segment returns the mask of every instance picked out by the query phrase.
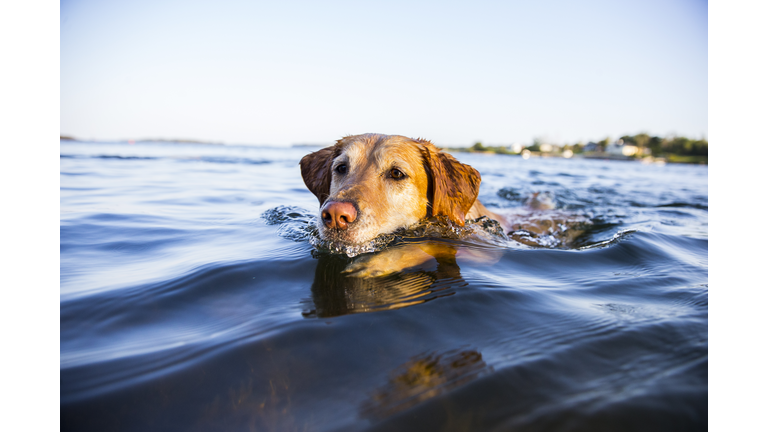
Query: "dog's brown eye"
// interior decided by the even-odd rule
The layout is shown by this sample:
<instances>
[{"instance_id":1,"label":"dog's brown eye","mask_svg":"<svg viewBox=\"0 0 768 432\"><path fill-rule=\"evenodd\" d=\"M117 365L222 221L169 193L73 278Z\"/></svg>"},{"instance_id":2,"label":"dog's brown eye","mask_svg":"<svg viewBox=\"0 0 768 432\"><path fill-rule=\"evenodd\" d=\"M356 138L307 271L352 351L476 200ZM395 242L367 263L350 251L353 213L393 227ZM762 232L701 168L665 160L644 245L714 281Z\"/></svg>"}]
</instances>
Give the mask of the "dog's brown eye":
<instances>
[{"instance_id":1,"label":"dog's brown eye","mask_svg":"<svg viewBox=\"0 0 768 432\"><path fill-rule=\"evenodd\" d=\"M345 164L339 164L335 169L337 173L342 174L342 175L347 173L347 165Z\"/></svg>"},{"instance_id":2,"label":"dog's brown eye","mask_svg":"<svg viewBox=\"0 0 768 432\"><path fill-rule=\"evenodd\" d=\"M402 179L405 177L405 174L399 170L395 168L394 168L390 171L390 175L392 178L397 180Z\"/></svg>"}]
</instances>

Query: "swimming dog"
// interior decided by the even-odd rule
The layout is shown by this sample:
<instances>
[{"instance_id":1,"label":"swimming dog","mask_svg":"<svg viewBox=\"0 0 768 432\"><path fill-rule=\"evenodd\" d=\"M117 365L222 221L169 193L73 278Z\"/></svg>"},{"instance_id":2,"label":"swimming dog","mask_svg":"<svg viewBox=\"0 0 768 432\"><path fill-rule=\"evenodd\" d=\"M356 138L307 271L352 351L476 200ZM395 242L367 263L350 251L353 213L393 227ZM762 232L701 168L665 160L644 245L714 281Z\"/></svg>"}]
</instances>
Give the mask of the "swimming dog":
<instances>
[{"instance_id":1,"label":"swimming dog","mask_svg":"<svg viewBox=\"0 0 768 432\"><path fill-rule=\"evenodd\" d=\"M431 141L395 135L363 134L341 138L333 145L304 156L300 163L302 177L307 187L317 198L320 204L319 234L322 239L347 244L361 244L382 235L413 226L426 217L445 216L456 225L464 226L466 222L484 216L497 221L506 232L523 229L528 233L548 229L538 223L515 223L487 209L478 199L481 176L476 169L441 151ZM388 258L380 257L379 261L392 261L379 266L390 270L416 263L443 253L441 247L421 245L421 254L416 250L403 250ZM533 208L540 209L552 208L550 203L534 195L530 201ZM367 275L387 274L373 270L363 273Z\"/></svg>"}]
</instances>

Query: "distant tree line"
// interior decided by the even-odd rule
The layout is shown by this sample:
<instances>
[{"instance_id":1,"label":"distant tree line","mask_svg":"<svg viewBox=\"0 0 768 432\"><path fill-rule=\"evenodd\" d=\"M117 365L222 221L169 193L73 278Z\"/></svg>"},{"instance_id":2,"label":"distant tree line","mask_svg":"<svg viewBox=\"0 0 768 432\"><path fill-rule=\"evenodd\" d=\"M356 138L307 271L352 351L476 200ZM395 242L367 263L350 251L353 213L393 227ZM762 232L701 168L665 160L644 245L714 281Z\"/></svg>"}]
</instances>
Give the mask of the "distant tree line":
<instances>
[{"instance_id":1,"label":"distant tree line","mask_svg":"<svg viewBox=\"0 0 768 432\"><path fill-rule=\"evenodd\" d=\"M678 137L678 136L662 138L657 136L651 136L643 133L631 136L627 135L621 137L624 143L634 145L642 149L649 148L653 156L675 155L682 156L708 156L708 141L704 139L695 140L684 137Z\"/></svg>"},{"instance_id":2,"label":"distant tree line","mask_svg":"<svg viewBox=\"0 0 768 432\"><path fill-rule=\"evenodd\" d=\"M477 142L469 148L458 148L452 149L459 151L478 152L504 154L519 154L527 150L532 153L555 154L563 155L567 152L571 154L600 154L605 151L610 144L614 143L637 146L637 150L631 158L645 158L651 156L657 158L662 158L674 162L707 163L708 155L708 142L705 138L696 140L680 136L670 136L666 137L652 136L646 133L642 133L634 135L625 135L614 141L608 137L602 140L585 144L581 142L573 144L557 145L548 144L542 138L535 138L530 145L487 145Z\"/></svg>"}]
</instances>

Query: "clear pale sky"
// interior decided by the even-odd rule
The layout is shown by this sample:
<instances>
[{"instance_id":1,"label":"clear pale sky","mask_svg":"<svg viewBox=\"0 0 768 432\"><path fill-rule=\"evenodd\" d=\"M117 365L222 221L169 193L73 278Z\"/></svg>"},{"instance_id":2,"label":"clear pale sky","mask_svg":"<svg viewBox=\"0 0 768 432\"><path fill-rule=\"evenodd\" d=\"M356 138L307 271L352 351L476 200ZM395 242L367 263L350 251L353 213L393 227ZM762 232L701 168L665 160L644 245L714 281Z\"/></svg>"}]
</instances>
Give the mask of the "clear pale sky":
<instances>
[{"instance_id":1,"label":"clear pale sky","mask_svg":"<svg viewBox=\"0 0 768 432\"><path fill-rule=\"evenodd\" d=\"M485 1L465 2L435 1L337 2L297 1L60 1L60 133L85 139L176 138L248 144L328 143L346 134L375 132L428 138L441 145L467 145L479 140L487 144L530 143L535 136L557 143L595 140L642 132L660 135L677 134L697 138L708 136L707 2L691 0L643 1Z\"/></svg>"}]
</instances>

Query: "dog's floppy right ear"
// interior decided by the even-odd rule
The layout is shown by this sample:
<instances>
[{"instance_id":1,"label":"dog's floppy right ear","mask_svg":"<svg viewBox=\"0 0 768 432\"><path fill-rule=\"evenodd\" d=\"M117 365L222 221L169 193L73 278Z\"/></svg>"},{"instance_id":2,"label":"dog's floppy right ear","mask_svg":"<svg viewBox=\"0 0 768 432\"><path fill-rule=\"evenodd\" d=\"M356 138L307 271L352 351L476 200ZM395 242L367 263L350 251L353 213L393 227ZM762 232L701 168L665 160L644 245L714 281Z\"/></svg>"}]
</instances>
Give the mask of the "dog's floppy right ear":
<instances>
[{"instance_id":1,"label":"dog's floppy right ear","mask_svg":"<svg viewBox=\"0 0 768 432\"><path fill-rule=\"evenodd\" d=\"M329 195L332 175L331 170L332 162L336 154L337 146L331 146L309 154L301 159L300 164L302 177L306 186L318 199L321 205L325 202Z\"/></svg>"},{"instance_id":2,"label":"dog's floppy right ear","mask_svg":"<svg viewBox=\"0 0 768 432\"><path fill-rule=\"evenodd\" d=\"M459 162L451 156L438 150L432 143L426 140L415 140L422 145L421 149L427 174L430 180L429 195L432 216L445 215L460 226L465 226L465 217L478 197L481 180L479 172L470 166Z\"/></svg>"}]
</instances>

